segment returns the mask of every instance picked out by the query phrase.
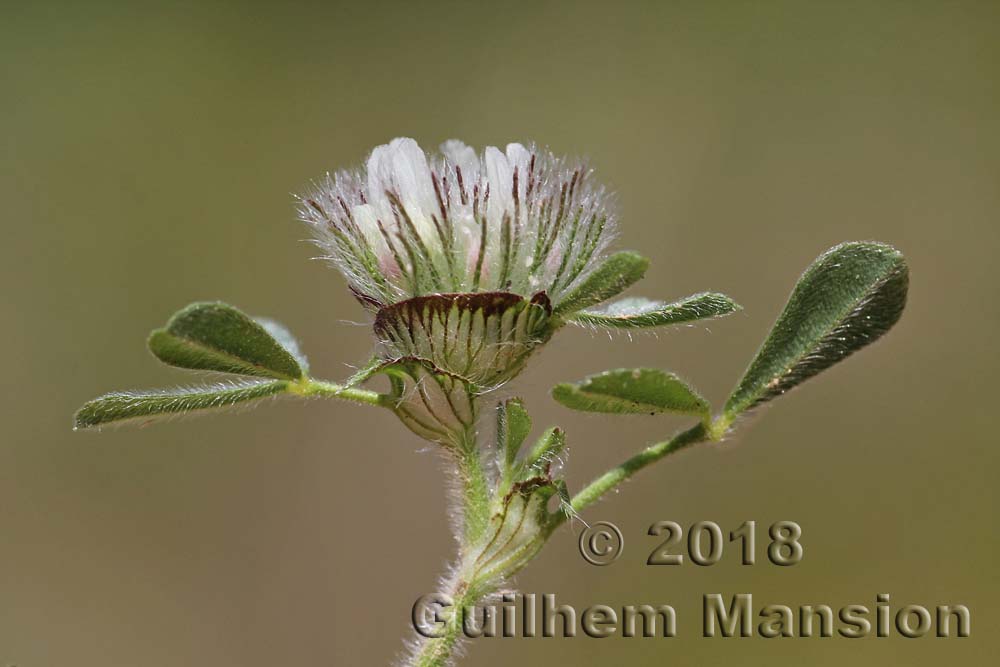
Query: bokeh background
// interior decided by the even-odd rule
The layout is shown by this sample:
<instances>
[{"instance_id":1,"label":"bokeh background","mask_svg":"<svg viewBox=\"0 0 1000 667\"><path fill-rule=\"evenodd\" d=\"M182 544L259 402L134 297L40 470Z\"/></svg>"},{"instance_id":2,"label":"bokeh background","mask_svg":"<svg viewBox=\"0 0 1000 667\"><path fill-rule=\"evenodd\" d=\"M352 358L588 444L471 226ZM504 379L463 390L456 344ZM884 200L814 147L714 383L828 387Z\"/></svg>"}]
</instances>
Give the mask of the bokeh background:
<instances>
[{"instance_id":1,"label":"bokeh background","mask_svg":"<svg viewBox=\"0 0 1000 667\"><path fill-rule=\"evenodd\" d=\"M616 366L653 365L678 371L719 404L747 364L801 270L822 250L845 239L879 239L901 247L912 266L911 304L888 338L776 403L730 444L693 451L661 463L585 516L619 523L628 543L619 563L596 569L578 557L573 530L561 530L518 584L578 606L671 602L681 616L678 639L497 639L473 643L464 664L770 665L987 664L998 652L996 439L1000 141L1000 6L993 2L317 3L131 3L5 2L0 30L0 162L3 428L0 449L0 663L22 667L386 665L400 652L414 599L432 590L451 550L439 461L387 414L339 403L281 401L244 413L93 433L72 433L69 416L82 402L106 390L177 384L191 379L154 362L143 337L188 301L217 298L284 322L299 335L317 373L335 380L365 359L371 344L365 318L334 271L315 260L290 196L324 171L361 162L371 147L400 134L430 147L453 136L478 146L532 139L562 153L584 155L621 197L621 244L653 258L649 277L634 293L667 299L710 288L730 293L746 311L718 322L627 339L570 329L547 348L517 384L540 426L561 423L570 435L568 478L572 488L683 423L663 418L609 418L572 414L546 397L551 384ZM700 596L752 592L757 603L874 604L877 592L890 593L894 604L965 603L973 612L971 639L700 639ZM642 563L655 544L645 528L660 519L717 521L724 529L788 519L802 524L806 557L797 567L739 566L733 548L717 567L649 568Z\"/></svg>"}]
</instances>

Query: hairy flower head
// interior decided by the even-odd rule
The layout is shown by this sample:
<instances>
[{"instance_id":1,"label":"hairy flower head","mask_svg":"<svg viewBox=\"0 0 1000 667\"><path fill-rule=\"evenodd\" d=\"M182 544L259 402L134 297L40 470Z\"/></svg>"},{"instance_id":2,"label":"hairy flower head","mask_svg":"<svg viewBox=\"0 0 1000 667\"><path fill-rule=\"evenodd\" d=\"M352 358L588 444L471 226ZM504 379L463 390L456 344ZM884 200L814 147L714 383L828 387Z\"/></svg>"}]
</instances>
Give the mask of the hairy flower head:
<instances>
[{"instance_id":1,"label":"hairy flower head","mask_svg":"<svg viewBox=\"0 0 1000 667\"><path fill-rule=\"evenodd\" d=\"M615 216L607 191L592 180L590 170L582 163L558 157L548 151L512 142L503 150L490 146L480 154L457 139L443 143L439 153L427 155L412 138L398 138L373 150L363 169L341 171L329 176L301 199L300 216L313 229L317 243L346 278L357 298L375 309L413 297L449 293L508 292L529 298L543 291L554 304L580 282L597 263L612 236Z\"/></svg>"}]
</instances>

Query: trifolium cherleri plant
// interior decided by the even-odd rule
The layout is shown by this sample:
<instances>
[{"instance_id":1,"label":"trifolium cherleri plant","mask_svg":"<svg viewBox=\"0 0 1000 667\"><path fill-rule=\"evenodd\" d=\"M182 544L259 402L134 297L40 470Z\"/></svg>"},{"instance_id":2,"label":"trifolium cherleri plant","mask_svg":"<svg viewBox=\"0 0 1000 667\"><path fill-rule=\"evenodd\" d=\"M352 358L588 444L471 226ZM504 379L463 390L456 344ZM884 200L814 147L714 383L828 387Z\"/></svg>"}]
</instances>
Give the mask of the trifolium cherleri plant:
<instances>
[{"instance_id":1,"label":"trifolium cherleri plant","mask_svg":"<svg viewBox=\"0 0 1000 667\"><path fill-rule=\"evenodd\" d=\"M648 261L632 251L611 252L617 222L614 201L586 165L530 145L515 143L478 152L458 141L447 141L436 154L426 154L413 139L399 138L373 150L364 167L330 174L298 198L299 214L331 263L344 275L349 289L372 317L373 356L361 371L341 384L315 379L293 336L281 325L221 303L194 303L178 312L148 338L149 349L160 361L183 368L231 374L230 382L159 391L115 392L86 403L75 416L76 429L215 410L281 395L337 398L390 410L416 435L435 444L446 457L459 490L446 512L458 525L459 550L441 586L455 604L433 637L412 641L405 665L428 667L451 664L462 633L462 610L493 595L535 557L555 530L631 476L676 450L701 442L722 440L741 417L882 336L900 318L907 295L908 271L903 256L891 246L873 242L843 243L823 253L801 276L776 323L726 403L717 413L691 386L669 371L653 368L611 370L553 388L553 398L571 409L616 414L678 413L691 416L695 424L666 440L649 445L574 493L557 474L553 461L565 452L566 436L561 428L548 428L527 448L532 422L520 398L498 399L496 390L516 378L533 353L567 324L620 329L657 327L723 316L739 308L729 296L705 291L670 303L633 296L611 301L643 277ZM378 374L389 377L389 391L366 390L362 385Z\"/></svg>"}]
</instances>

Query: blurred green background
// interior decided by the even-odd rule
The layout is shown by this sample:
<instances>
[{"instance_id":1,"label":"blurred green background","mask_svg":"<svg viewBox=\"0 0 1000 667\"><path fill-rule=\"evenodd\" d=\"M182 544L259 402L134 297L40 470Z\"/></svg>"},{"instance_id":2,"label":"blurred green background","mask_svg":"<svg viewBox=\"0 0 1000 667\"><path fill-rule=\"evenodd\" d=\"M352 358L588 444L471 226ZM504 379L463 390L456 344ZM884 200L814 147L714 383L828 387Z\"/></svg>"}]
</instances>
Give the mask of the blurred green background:
<instances>
[{"instance_id":1,"label":"blurred green background","mask_svg":"<svg viewBox=\"0 0 1000 667\"><path fill-rule=\"evenodd\" d=\"M472 643L464 664L772 665L987 664L1000 651L995 517L998 450L993 422L1000 360L996 351L1000 173L1000 5L994 2L320 3L105 3L4 3L0 35L0 198L3 226L3 443L0 447L0 663L25 667L135 665L386 665L401 651L413 600L432 590L454 545L443 512L442 463L388 415L339 403L280 401L247 413L94 433L71 433L70 415L82 402L108 390L184 383L189 377L158 365L143 347L146 334L188 301L217 298L282 321L299 335L318 375L341 379L371 348L366 317L296 224L291 194L328 170L360 163L372 146L403 134L430 148L453 136L477 146L532 139L560 153L584 155L621 198L621 246L639 249L654 263L638 294L668 299L711 288L733 295L746 310L719 322L627 338L569 329L547 348L517 384L540 426L558 422L569 432L571 488L684 422L660 418L604 418L569 413L546 397L550 385L611 367L648 364L679 371L719 404L743 370L805 265L842 239L878 239L905 251L912 268L911 304L887 339L779 401L732 442L683 454L646 472L584 518L617 522L626 533L626 554L611 567L593 568L578 557L573 530L563 529L517 584L579 606L671 602L681 619L678 639L496 639ZM890 593L894 604L964 603L973 610L971 639L700 639L701 594L752 592L756 603L874 604L876 592ZM717 521L727 531L746 521L796 520L804 527L805 560L796 567L739 566L732 549L717 567L649 568L642 563L655 545L645 528L660 519Z\"/></svg>"}]
</instances>

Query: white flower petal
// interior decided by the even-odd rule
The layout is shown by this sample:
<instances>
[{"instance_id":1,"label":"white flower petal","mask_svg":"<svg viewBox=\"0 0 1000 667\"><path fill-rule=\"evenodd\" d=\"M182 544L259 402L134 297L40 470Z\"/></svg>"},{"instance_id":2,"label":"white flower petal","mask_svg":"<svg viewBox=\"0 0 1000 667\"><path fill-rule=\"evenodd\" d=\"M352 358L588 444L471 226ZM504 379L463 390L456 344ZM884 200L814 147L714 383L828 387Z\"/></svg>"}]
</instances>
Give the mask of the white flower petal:
<instances>
[{"instance_id":1,"label":"white flower petal","mask_svg":"<svg viewBox=\"0 0 1000 667\"><path fill-rule=\"evenodd\" d=\"M373 149L366 166L367 178L367 189L366 194L368 202L375 208L386 224L390 224L392 220L391 211L386 192L393 189L392 176L392 153L389 145L380 145Z\"/></svg>"},{"instance_id":2,"label":"white flower petal","mask_svg":"<svg viewBox=\"0 0 1000 667\"><path fill-rule=\"evenodd\" d=\"M532 153L520 143L509 143L506 148L506 156L511 169L518 169L522 180L523 180L527 172L530 162Z\"/></svg>"},{"instance_id":3,"label":"white flower petal","mask_svg":"<svg viewBox=\"0 0 1000 667\"><path fill-rule=\"evenodd\" d=\"M441 144L441 152L452 165L460 168L463 176L463 182L469 187L480 179L480 160L474 149L459 140L451 139Z\"/></svg>"},{"instance_id":4,"label":"white flower petal","mask_svg":"<svg viewBox=\"0 0 1000 667\"><path fill-rule=\"evenodd\" d=\"M378 226L378 216L373 206L369 204L356 205L351 209L352 217L362 233L366 241L380 260L392 255Z\"/></svg>"},{"instance_id":5,"label":"white flower petal","mask_svg":"<svg viewBox=\"0 0 1000 667\"><path fill-rule=\"evenodd\" d=\"M492 224L500 224L505 213L513 210L512 183L513 171L505 154L495 147L491 146L486 148L484 159L490 192L490 198L487 209L487 216Z\"/></svg>"},{"instance_id":6,"label":"white flower petal","mask_svg":"<svg viewBox=\"0 0 1000 667\"><path fill-rule=\"evenodd\" d=\"M526 196L528 177L532 153L520 143L509 143L506 148L506 156L511 169L512 175L516 172L517 176L517 195L519 201L524 201Z\"/></svg>"},{"instance_id":7,"label":"white flower petal","mask_svg":"<svg viewBox=\"0 0 1000 667\"><path fill-rule=\"evenodd\" d=\"M411 214L415 212L431 211L435 205L435 198L429 165L424 152L413 139L402 138L393 140L390 147L392 159L393 181L401 200Z\"/></svg>"}]
</instances>

